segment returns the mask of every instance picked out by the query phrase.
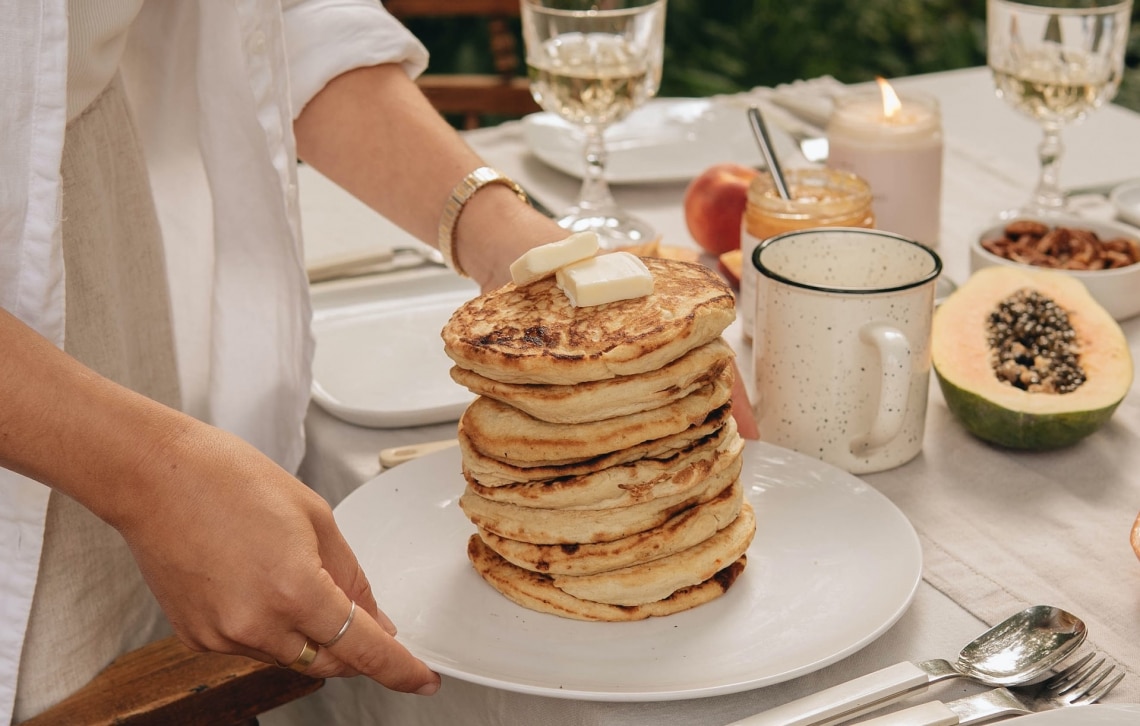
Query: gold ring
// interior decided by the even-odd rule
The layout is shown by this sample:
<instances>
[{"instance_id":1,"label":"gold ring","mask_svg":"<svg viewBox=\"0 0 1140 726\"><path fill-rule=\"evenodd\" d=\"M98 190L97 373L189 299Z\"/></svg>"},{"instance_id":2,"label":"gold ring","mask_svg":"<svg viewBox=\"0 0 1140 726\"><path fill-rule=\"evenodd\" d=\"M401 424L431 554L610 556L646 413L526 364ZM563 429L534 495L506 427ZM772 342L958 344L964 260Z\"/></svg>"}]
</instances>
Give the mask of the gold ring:
<instances>
[{"instance_id":1,"label":"gold ring","mask_svg":"<svg viewBox=\"0 0 1140 726\"><path fill-rule=\"evenodd\" d=\"M328 641L320 644L320 647L326 648L330 647L339 641L344 636L353 620L355 612L357 606L355 601L351 601L351 606L347 618L337 633Z\"/></svg>"},{"instance_id":2,"label":"gold ring","mask_svg":"<svg viewBox=\"0 0 1140 726\"><path fill-rule=\"evenodd\" d=\"M302 674L315 660L320 646L310 639L306 638L305 643L300 653L295 660L288 664L276 663L280 667L287 668Z\"/></svg>"}]
</instances>

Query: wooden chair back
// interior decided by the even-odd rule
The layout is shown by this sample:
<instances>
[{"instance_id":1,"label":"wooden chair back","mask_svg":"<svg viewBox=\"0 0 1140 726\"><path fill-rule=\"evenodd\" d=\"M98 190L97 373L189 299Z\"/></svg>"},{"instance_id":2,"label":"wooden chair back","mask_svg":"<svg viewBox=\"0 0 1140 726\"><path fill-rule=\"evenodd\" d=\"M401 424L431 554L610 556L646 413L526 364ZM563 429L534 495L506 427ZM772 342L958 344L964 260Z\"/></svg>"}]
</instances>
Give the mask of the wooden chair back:
<instances>
[{"instance_id":1,"label":"wooden chair back","mask_svg":"<svg viewBox=\"0 0 1140 726\"><path fill-rule=\"evenodd\" d=\"M518 44L510 22L520 16L519 0L385 0L384 7L401 21L428 18L469 18L487 23L494 73L472 74L432 73L431 69L419 78L418 84L433 104L444 116L461 116L463 129L481 126L487 116L515 118L540 110L530 93L528 81L520 68Z\"/></svg>"},{"instance_id":2,"label":"wooden chair back","mask_svg":"<svg viewBox=\"0 0 1140 726\"><path fill-rule=\"evenodd\" d=\"M252 726L258 723L256 716L320 689L324 681L243 657L191 651L174 636L129 652L113 662L88 684L67 699L37 716L23 722L18 726L184 726L209 724L213 726Z\"/></svg>"}]
</instances>

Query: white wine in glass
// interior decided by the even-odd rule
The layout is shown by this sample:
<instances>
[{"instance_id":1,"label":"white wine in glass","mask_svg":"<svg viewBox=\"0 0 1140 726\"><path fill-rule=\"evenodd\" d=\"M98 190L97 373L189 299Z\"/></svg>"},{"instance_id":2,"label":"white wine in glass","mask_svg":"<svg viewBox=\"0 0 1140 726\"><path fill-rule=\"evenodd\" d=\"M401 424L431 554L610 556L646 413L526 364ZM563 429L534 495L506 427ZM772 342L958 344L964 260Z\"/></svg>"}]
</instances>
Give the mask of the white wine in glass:
<instances>
[{"instance_id":1,"label":"white wine in glass","mask_svg":"<svg viewBox=\"0 0 1140 726\"><path fill-rule=\"evenodd\" d=\"M521 0L522 23L531 93L542 108L581 128L585 138L582 183L577 202L559 218L559 224L573 231L595 230L604 249L637 245L657 239L657 232L647 223L620 208L610 192L605 174L606 156L604 130L655 95L660 84L666 0Z\"/></svg>"},{"instance_id":2,"label":"white wine in glass","mask_svg":"<svg viewBox=\"0 0 1140 726\"><path fill-rule=\"evenodd\" d=\"M1121 80L1133 0L987 0L987 53L998 96L1042 125L1045 134L1039 147L1040 175L1032 198L1024 207L1003 212L1001 217L1044 216L1066 212L1066 200L1059 183L1060 164L1063 150L1060 133L1064 125L1082 120L1087 114L1115 96Z\"/></svg>"}]
</instances>

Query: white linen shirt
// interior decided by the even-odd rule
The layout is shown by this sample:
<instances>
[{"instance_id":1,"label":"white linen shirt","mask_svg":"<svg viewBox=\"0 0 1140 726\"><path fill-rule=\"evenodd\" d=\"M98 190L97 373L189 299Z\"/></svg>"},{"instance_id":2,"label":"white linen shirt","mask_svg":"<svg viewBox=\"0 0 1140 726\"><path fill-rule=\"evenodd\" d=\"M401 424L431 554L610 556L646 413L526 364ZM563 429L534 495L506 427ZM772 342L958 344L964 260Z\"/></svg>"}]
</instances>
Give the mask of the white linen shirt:
<instances>
[{"instance_id":1,"label":"white linen shirt","mask_svg":"<svg viewBox=\"0 0 1140 726\"><path fill-rule=\"evenodd\" d=\"M189 412L245 438L291 472L296 470L304 450L303 421L309 396L313 342L298 210L292 121L308 101L333 77L353 68L398 61L412 77L426 68L427 54L422 45L373 0L209 0L174 2L148 1L132 25L121 70L139 127L164 237L181 374ZM66 125L67 0L0 0L0 208L0 305L60 347L64 338L64 276L60 224L60 165ZM6 563L0 570L0 724L11 720L20 655L37 576L48 493L47 487L0 468L0 546Z\"/></svg>"}]
</instances>

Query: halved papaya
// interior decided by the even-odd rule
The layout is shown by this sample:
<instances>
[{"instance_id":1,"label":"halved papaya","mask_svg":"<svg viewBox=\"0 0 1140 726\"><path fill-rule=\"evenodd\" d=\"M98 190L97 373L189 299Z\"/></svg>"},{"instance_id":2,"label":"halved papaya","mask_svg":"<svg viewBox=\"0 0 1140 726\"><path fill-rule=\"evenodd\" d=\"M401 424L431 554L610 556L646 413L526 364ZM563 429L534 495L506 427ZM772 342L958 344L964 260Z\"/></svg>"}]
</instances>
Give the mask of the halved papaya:
<instances>
[{"instance_id":1,"label":"halved papaya","mask_svg":"<svg viewBox=\"0 0 1140 726\"><path fill-rule=\"evenodd\" d=\"M1008 448L1041 450L1070 446L1099 428L1109 419L1132 385L1133 363L1126 338L1117 322L1093 299L1079 280L1060 272L1000 266L979 270L938 308L933 319L931 351L932 365L949 409L972 435Z\"/></svg>"}]
</instances>

